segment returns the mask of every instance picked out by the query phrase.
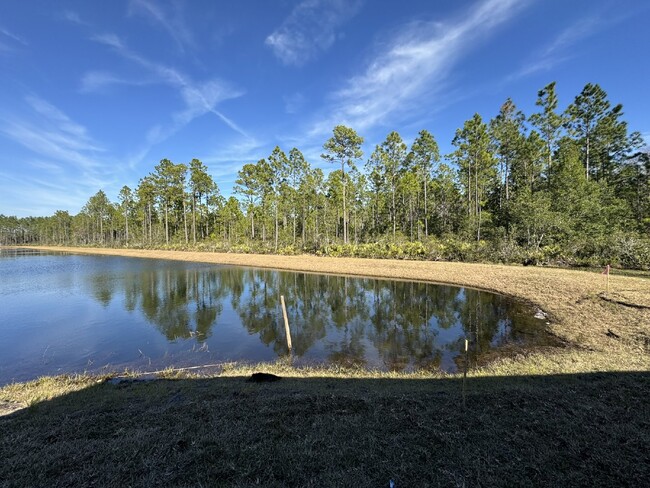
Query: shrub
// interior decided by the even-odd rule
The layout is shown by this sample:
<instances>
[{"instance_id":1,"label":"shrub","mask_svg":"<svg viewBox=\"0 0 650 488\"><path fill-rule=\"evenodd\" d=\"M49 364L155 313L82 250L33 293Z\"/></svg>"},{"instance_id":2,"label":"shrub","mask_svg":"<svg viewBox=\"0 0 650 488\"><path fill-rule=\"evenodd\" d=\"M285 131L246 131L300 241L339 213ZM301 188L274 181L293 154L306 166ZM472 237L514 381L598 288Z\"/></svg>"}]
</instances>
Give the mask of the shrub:
<instances>
[{"instance_id":1,"label":"shrub","mask_svg":"<svg viewBox=\"0 0 650 488\"><path fill-rule=\"evenodd\" d=\"M646 239L628 235L622 235L616 238L615 242L618 264L624 268L650 270L650 239Z\"/></svg>"}]
</instances>

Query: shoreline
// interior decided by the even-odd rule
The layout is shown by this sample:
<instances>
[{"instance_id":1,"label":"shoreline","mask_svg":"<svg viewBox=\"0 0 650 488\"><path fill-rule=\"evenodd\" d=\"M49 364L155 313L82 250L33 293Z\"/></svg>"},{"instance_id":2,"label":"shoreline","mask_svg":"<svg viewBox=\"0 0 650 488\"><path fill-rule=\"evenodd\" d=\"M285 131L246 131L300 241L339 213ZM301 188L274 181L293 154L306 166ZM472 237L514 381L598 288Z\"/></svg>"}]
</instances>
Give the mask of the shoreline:
<instances>
[{"instance_id":1,"label":"shoreline","mask_svg":"<svg viewBox=\"0 0 650 488\"><path fill-rule=\"evenodd\" d=\"M609 277L610 293L606 294L604 277L599 274L567 269L472 263L419 261L333 257L323 257L308 255L288 256L272 255L216 253L211 252L41 246L13 246L15 247L81 254L172 260L220 265L244 266L298 272L343 275L372 278L417 281L473 288L503 295L523 301L547 314L548 332L570 346L589 351L604 352L650 353L650 284L647 279L613 274Z\"/></svg>"},{"instance_id":2,"label":"shoreline","mask_svg":"<svg viewBox=\"0 0 650 488\"><path fill-rule=\"evenodd\" d=\"M566 347L550 347L499 358L469 372L443 375L430 372L398 373L336 368L298 368L287 362L245 364L232 362L205 376L193 371L164 370L151 379L129 372L119 375L60 375L0 387L0 479L10 480L8 486L69 486L73 485L138 486L260 486L381 486L394 477L401 486L521 485L522 480L542 486L598 486L643 485L650 474L647 464L639 461L650 442L647 426L650 403L650 343L635 341L636 336L650 337L649 287L647 279L610 276L611 295L603 297L603 276L579 271L474 264L389 261L340 258L296 257L54 247L37 248L81 254L110 255L261 267L298 271L373 276L391 279L412 279L487 289L531 301L553 315L548 328L566 337ZM259 384L246 379L259 371L280 375L281 381ZM606 335L611 329L622 336Z\"/></svg>"}]
</instances>

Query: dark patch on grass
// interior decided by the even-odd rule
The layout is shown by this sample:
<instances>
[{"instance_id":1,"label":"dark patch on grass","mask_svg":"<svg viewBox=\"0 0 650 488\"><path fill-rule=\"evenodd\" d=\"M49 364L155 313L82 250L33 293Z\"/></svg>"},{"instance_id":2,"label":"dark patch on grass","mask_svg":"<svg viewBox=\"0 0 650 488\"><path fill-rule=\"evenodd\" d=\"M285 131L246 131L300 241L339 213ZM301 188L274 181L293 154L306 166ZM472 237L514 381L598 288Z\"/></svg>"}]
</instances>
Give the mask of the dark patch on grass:
<instances>
[{"instance_id":1,"label":"dark patch on grass","mask_svg":"<svg viewBox=\"0 0 650 488\"><path fill-rule=\"evenodd\" d=\"M276 375L268 373L256 372L251 375L246 381L256 383L264 383L275 382L281 380L282 378Z\"/></svg>"},{"instance_id":2,"label":"dark patch on grass","mask_svg":"<svg viewBox=\"0 0 650 488\"><path fill-rule=\"evenodd\" d=\"M650 306L628 302L620 300L615 299L607 296L603 293L599 294L599 298L607 302L612 303L623 306L643 310L650 310Z\"/></svg>"},{"instance_id":3,"label":"dark patch on grass","mask_svg":"<svg viewBox=\"0 0 650 488\"><path fill-rule=\"evenodd\" d=\"M239 378L161 380L147 383L99 384L37 405L0 418L0 487L33 486L348 486L367 487L387 486L390 479L403 486L645 486L650 478L650 372L467 379L467 408L462 408L461 380L285 378L271 389L244 382Z\"/></svg>"}]
</instances>

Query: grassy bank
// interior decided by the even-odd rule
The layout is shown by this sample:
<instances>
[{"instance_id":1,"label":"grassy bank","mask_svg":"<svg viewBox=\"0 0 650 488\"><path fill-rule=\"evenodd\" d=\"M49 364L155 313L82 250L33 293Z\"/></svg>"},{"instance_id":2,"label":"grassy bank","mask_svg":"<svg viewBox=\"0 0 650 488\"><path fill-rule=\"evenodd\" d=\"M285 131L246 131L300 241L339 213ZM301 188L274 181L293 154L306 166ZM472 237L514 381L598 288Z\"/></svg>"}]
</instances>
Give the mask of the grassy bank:
<instances>
[{"instance_id":1,"label":"grassy bank","mask_svg":"<svg viewBox=\"0 0 650 488\"><path fill-rule=\"evenodd\" d=\"M370 487L387 486L391 478L399 486L644 486L650 478L650 396L650 372L630 372L504 377L469 377L466 386L466 400L463 408L462 379L373 376L356 374L304 375L266 384L249 383L237 368L218 378L178 378L147 382L125 382L114 384L90 377L52 378L2 389L2 395L26 398L48 391L55 393L52 399L35 402L28 408L0 418L0 487L47 486L347 486ZM67 393L56 397L58 388Z\"/></svg>"},{"instance_id":2,"label":"grassy bank","mask_svg":"<svg viewBox=\"0 0 650 488\"><path fill-rule=\"evenodd\" d=\"M388 486L390 478L401 486L644 486L650 478L650 282L646 278L612 275L609 294L605 294L602 275L569 270L473 264L281 256L214 254L206 253L52 248L56 250L275 268L300 271L357 275L447 283L490 290L522 299L549 314L549 332L561 339L563 346L524 352L508 358L499 358L470 373L463 392L463 376L385 373L356 370L294 369L284 363L252 366L227 365L212 378L168 371L157 381L118 381L88 376L47 378L0 388L0 446L0 486ZM245 381L251 373L260 369L283 376L283 380L265 385Z\"/></svg>"}]
</instances>

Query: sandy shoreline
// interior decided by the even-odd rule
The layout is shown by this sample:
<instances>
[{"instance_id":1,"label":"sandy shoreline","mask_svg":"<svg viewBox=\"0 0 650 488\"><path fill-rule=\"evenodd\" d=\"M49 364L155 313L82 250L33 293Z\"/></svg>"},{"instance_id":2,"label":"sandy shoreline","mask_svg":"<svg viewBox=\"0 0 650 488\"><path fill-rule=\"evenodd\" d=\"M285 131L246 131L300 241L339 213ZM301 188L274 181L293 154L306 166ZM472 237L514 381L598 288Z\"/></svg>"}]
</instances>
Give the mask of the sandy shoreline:
<instances>
[{"instance_id":1,"label":"sandy shoreline","mask_svg":"<svg viewBox=\"0 0 650 488\"><path fill-rule=\"evenodd\" d=\"M149 250L61 247L41 247L37 249L85 254L108 255L141 258L162 259L242 266L259 267L283 270L423 281L471 287L495 292L525 300L548 314L550 319L549 329L553 334L570 343L595 350L630 349L647 352L650 348L650 282L646 279L616 275L615 270L610 278L610 293L606 296L604 278L601 274L572 270L487 264L320 257L308 255L292 256ZM612 341L612 333L620 338Z\"/></svg>"}]
</instances>

